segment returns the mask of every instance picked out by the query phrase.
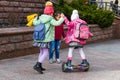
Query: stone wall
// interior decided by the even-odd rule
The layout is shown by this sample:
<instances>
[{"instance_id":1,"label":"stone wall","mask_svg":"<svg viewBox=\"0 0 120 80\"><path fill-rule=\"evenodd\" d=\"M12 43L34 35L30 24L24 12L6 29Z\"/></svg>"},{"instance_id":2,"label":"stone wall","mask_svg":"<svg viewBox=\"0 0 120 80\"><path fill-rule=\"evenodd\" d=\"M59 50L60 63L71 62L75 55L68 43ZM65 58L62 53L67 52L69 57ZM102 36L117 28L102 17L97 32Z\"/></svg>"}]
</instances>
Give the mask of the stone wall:
<instances>
[{"instance_id":1,"label":"stone wall","mask_svg":"<svg viewBox=\"0 0 120 80\"><path fill-rule=\"evenodd\" d=\"M32 46L33 38L32 33L33 35L33 27L22 27L20 28L1 28L0 31L0 59L10 58L12 57L21 56L25 55L38 53L39 51L38 47L34 47ZM115 38L114 34L115 28L114 26L116 25L112 25L110 28L104 29L100 29L98 25L90 25L90 29L94 35L94 36L90 38L87 42L87 43L91 43L95 42L108 40L113 39ZM64 41L62 41L61 48L65 48L69 46L67 44L66 46ZM65 31L67 30L66 28Z\"/></svg>"},{"instance_id":2,"label":"stone wall","mask_svg":"<svg viewBox=\"0 0 120 80\"><path fill-rule=\"evenodd\" d=\"M0 31L0 59L9 58L13 57L26 55L31 54L37 53L39 51L38 48L32 46L32 40L33 42L32 38L33 30L32 28L25 27L21 27L23 28L1 28Z\"/></svg>"},{"instance_id":3,"label":"stone wall","mask_svg":"<svg viewBox=\"0 0 120 80\"><path fill-rule=\"evenodd\" d=\"M38 47L34 47L32 46L33 38L32 33L33 35L33 27L21 27L17 28L0 28L0 59L10 58L12 57L23 56L25 55L38 53L39 51ZM43 9L45 0L0 0L0 27L8 26L8 25L25 24L26 22L26 16L29 14L41 12ZM120 19L116 18L112 26L110 28L102 29L97 25L90 25L90 29L94 35L94 36L88 39L87 43L91 43L96 42L108 40L116 38L119 38L120 40ZM62 41L61 48L64 48L69 47L64 43L66 42ZM66 28L65 31L67 30Z\"/></svg>"},{"instance_id":4,"label":"stone wall","mask_svg":"<svg viewBox=\"0 0 120 80\"><path fill-rule=\"evenodd\" d=\"M26 23L26 16L33 13L38 13L42 11L43 9L45 0L0 0L0 27L5 27L11 25L13 26L14 25L16 26L21 25Z\"/></svg>"},{"instance_id":5,"label":"stone wall","mask_svg":"<svg viewBox=\"0 0 120 80\"><path fill-rule=\"evenodd\" d=\"M115 29L114 33L116 38L120 39L120 18L118 18L116 17L114 21L115 23L115 27L114 25Z\"/></svg>"},{"instance_id":6,"label":"stone wall","mask_svg":"<svg viewBox=\"0 0 120 80\"><path fill-rule=\"evenodd\" d=\"M87 42L90 43L102 41L109 40L114 38L114 25L110 26L112 27L102 29L98 27L100 26L96 25L88 25L90 26L90 30L93 34L94 36L88 39Z\"/></svg>"}]
</instances>

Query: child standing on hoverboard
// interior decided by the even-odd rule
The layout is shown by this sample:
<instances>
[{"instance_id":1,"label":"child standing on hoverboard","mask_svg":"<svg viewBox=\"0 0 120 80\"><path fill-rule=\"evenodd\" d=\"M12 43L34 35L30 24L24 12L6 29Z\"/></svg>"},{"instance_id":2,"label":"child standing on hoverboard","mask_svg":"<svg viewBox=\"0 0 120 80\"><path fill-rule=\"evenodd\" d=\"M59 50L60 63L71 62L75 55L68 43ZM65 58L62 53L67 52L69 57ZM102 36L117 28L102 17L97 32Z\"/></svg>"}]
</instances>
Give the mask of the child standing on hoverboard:
<instances>
[{"instance_id":1,"label":"child standing on hoverboard","mask_svg":"<svg viewBox=\"0 0 120 80\"><path fill-rule=\"evenodd\" d=\"M70 69L71 71L72 67L72 63L71 65L72 61L72 54L74 49L77 48L78 48L80 54L82 59L82 63L79 65L85 66L89 66L89 64L86 58L83 50L83 46L86 44L86 40L79 40L73 37L72 36L74 27L77 25L77 22L83 23L87 23L86 22L80 19L78 13L78 11L77 10L73 10L71 17L71 22L66 18L68 17L64 17L65 23L68 27L68 30L66 35L66 39L65 40L68 45L69 43L69 49L68 53L67 64L66 62L68 69ZM88 34L91 36L92 36L92 33Z\"/></svg>"}]
</instances>

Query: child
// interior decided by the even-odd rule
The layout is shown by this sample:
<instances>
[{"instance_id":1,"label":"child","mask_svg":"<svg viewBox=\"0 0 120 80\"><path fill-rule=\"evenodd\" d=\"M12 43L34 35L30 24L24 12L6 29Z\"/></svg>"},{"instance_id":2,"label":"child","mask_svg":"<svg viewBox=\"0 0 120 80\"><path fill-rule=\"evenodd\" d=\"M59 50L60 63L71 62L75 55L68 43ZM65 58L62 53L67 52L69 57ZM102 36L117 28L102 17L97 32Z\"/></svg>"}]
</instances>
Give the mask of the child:
<instances>
[{"instance_id":1,"label":"child","mask_svg":"<svg viewBox=\"0 0 120 80\"><path fill-rule=\"evenodd\" d=\"M39 20L36 16L33 22L33 26L34 24L36 26L40 24L40 22L44 23L45 25L45 32L46 30L45 39L43 40L34 40L33 46L37 46L41 49L38 50L40 50L40 54L39 54L37 63L35 64L33 68L35 69L33 70L35 70L41 74L43 74L42 70L43 71L46 69L42 67L42 64L45 59L47 56L49 52L48 51L49 46L49 42L54 40L54 26L57 26L61 24L62 22L63 24L64 18L63 20L63 15L61 15L61 17L57 22L53 17L53 15L54 11L52 2L48 1L47 3L46 1L44 12L45 13L40 16L39 15Z\"/></svg>"},{"instance_id":2,"label":"child","mask_svg":"<svg viewBox=\"0 0 120 80\"><path fill-rule=\"evenodd\" d=\"M61 39L63 35L63 39L65 37L64 30L63 28L64 24L62 24L56 27L55 28L55 40L50 42L50 46L49 57L49 62L52 63L53 63L53 54L55 50L55 62L60 63L61 63L61 60L59 58L60 49ZM60 13L59 11L55 13L54 16L56 20L59 20L61 16L61 11Z\"/></svg>"},{"instance_id":3,"label":"child","mask_svg":"<svg viewBox=\"0 0 120 80\"><path fill-rule=\"evenodd\" d=\"M86 22L80 19L78 13L78 11L77 10L73 10L71 17L71 22L66 18L68 17L64 17L65 22L68 27L68 30L66 36L66 43L69 44L69 48L67 62L68 68L72 68L71 64L72 60L72 56L73 50L76 48L74 46L70 46L71 42L72 44L76 43L75 44L77 43L77 47L79 50L80 56L81 54L82 61L81 65L86 66L90 65L89 64L86 58L83 50L83 46L86 44L86 40L79 40L72 37L70 36L73 34L73 30L74 28L77 24L76 25L77 22L86 23ZM90 34L91 36L93 35L91 34Z\"/></svg>"}]
</instances>

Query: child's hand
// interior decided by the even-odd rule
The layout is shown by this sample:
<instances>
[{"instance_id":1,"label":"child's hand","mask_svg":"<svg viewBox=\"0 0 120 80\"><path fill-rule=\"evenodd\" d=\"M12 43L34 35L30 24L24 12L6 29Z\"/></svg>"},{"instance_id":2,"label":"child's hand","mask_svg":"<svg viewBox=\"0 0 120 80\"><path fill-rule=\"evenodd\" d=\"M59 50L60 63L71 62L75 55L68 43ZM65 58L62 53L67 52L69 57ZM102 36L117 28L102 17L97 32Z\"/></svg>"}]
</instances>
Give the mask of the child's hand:
<instances>
[{"instance_id":1,"label":"child's hand","mask_svg":"<svg viewBox=\"0 0 120 80\"><path fill-rule=\"evenodd\" d=\"M65 41L65 38L63 38L62 41Z\"/></svg>"},{"instance_id":2,"label":"child's hand","mask_svg":"<svg viewBox=\"0 0 120 80\"><path fill-rule=\"evenodd\" d=\"M93 37L94 35L93 36L92 32L90 36Z\"/></svg>"},{"instance_id":3,"label":"child's hand","mask_svg":"<svg viewBox=\"0 0 120 80\"><path fill-rule=\"evenodd\" d=\"M61 17L65 18L63 17L66 16L62 13L61 12Z\"/></svg>"},{"instance_id":4,"label":"child's hand","mask_svg":"<svg viewBox=\"0 0 120 80\"><path fill-rule=\"evenodd\" d=\"M34 17L34 18L38 17L38 15L37 13Z\"/></svg>"},{"instance_id":5,"label":"child's hand","mask_svg":"<svg viewBox=\"0 0 120 80\"><path fill-rule=\"evenodd\" d=\"M34 19L38 19L38 16L35 16Z\"/></svg>"},{"instance_id":6,"label":"child's hand","mask_svg":"<svg viewBox=\"0 0 120 80\"><path fill-rule=\"evenodd\" d=\"M94 36L92 33L92 38Z\"/></svg>"}]
</instances>

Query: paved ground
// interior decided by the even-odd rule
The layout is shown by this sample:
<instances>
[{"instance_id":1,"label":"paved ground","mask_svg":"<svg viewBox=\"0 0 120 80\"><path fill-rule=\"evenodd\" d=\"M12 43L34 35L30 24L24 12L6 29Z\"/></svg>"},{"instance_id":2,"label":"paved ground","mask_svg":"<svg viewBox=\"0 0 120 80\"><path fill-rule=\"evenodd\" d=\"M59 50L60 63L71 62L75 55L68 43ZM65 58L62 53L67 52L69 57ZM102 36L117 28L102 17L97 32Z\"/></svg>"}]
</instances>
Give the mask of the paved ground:
<instances>
[{"instance_id":1,"label":"paved ground","mask_svg":"<svg viewBox=\"0 0 120 80\"><path fill-rule=\"evenodd\" d=\"M86 46L84 50L89 61L91 65L91 67L89 71L87 72L79 72L65 73L61 71L61 64L53 63L55 64L49 64L48 59L46 59L43 65L47 69L44 73L43 75L39 74L32 69L33 66L36 62L38 54L15 58L2 60L0 62L0 80L120 80L120 44L120 39L116 40L113 40L105 42L92 44ZM77 50L74 51L73 64L76 64L81 63L79 53L78 55ZM60 55L62 60L65 61L66 61L68 49L62 49L61 51L61 55Z\"/></svg>"}]
</instances>

